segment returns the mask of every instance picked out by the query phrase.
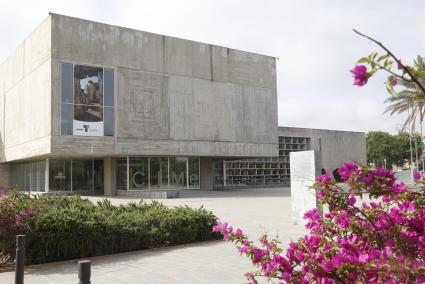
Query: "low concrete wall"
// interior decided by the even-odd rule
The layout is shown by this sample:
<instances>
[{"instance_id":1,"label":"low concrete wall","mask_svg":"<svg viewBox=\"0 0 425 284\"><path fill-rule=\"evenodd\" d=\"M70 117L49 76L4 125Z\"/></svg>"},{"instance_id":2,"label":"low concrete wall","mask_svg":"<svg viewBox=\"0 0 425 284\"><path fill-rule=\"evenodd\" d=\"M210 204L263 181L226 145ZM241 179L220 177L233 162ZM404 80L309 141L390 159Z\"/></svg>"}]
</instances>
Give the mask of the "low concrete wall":
<instances>
[{"instance_id":1,"label":"low concrete wall","mask_svg":"<svg viewBox=\"0 0 425 284\"><path fill-rule=\"evenodd\" d=\"M320 153L316 151L312 150L310 151L292 152L290 153L291 175L291 195L292 217L292 222L295 224L305 224L305 221L303 217L305 212L314 208L319 208L317 198L314 190L309 188L315 183L316 176L320 175L321 166Z\"/></svg>"}]
</instances>

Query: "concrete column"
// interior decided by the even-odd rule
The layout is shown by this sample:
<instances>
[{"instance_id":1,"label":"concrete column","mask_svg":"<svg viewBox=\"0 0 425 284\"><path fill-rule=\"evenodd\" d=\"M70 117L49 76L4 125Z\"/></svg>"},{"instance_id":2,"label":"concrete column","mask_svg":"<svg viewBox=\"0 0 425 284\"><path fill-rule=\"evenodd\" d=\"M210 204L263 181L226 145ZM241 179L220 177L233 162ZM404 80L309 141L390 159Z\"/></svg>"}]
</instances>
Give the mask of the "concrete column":
<instances>
[{"instance_id":1,"label":"concrete column","mask_svg":"<svg viewBox=\"0 0 425 284\"><path fill-rule=\"evenodd\" d=\"M200 160L200 190L204 190L209 191L213 190L213 159L209 157L201 157Z\"/></svg>"},{"instance_id":2,"label":"concrete column","mask_svg":"<svg viewBox=\"0 0 425 284\"><path fill-rule=\"evenodd\" d=\"M114 174L112 163L112 159L109 157L105 158L104 159L104 195L107 196L111 196L116 195L116 189L113 180L113 172Z\"/></svg>"}]
</instances>

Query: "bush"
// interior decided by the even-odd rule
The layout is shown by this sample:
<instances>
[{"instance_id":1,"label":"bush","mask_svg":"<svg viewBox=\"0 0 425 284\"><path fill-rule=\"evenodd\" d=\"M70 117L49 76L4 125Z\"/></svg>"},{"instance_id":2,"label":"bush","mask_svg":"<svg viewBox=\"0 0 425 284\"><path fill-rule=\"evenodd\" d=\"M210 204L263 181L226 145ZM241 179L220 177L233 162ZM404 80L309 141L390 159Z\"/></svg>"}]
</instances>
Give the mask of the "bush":
<instances>
[{"instance_id":1,"label":"bush","mask_svg":"<svg viewBox=\"0 0 425 284\"><path fill-rule=\"evenodd\" d=\"M131 203L127 205L114 206L107 199L95 204L78 196L66 196L58 195L33 198L13 192L1 196L1 202L21 204L25 211L27 207L37 208L31 222L19 232L27 234L26 256L28 264L40 263L88 257L123 252L216 239L219 235L210 232L217 220L216 216L202 208L196 209L185 207L168 208L158 202L146 203ZM16 232L14 231L1 244L2 248L9 253L14 253L14 240ZM7 230L7 226L0 225L1 230ZM16 214L12 212L8 215Z\"/></svg>"},{"instance_id":2,"label":"bush","mask_svg":"<svg viewBox=\"0 0 425 284\"><path fill-rule=\"evenodd\" d=\"M38 211L37 203L27 195L18 194L16 190L5 189L0 191L0 257L1 255L0 265L4 264L12 260L16 249L15 244L16 235L21 234L26 234L35 228L35 217Z\"/></svg>"}]
</instances>

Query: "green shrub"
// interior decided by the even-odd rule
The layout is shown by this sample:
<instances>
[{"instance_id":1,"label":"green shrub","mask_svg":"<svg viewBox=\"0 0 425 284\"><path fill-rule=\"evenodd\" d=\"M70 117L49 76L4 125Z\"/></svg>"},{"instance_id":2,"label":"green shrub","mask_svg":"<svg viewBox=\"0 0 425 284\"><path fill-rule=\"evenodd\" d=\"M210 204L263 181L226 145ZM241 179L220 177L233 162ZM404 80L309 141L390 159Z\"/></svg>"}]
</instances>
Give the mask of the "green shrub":
<instances>
[{"instance_id":1,"label":"green shrub","mask_svg":"<svg viewBox=\"0 0 425 284\"><path fill-rule=\"evenodd\" d=\"M92 256L109 254L202 241L217 239L218 235L210 231L218 219L211 213L202 208L194 209L186 206L182 207L169 208L157 202L147 203L131 203L127 205L114 206L107 199L95 204L78 196L69 196L55 195L35 198L29 198L39 209L34 220L34 224L25 232L27 236L27 246L26 251L27 263L39 263L88 257ZM14 240L10 245L14 248Z\"/></svg>"}]
</instances>

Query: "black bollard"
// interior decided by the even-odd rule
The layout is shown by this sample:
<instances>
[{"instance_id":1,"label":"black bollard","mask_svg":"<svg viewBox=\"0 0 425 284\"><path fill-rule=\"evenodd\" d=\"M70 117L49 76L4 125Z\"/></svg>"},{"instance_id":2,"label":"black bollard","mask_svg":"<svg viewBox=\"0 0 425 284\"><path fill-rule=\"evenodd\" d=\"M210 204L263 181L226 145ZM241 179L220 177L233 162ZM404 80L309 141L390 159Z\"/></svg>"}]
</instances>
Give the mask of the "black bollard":
<instances>
[{"instance_id":1,"label":"black bollard","mask_svg":"<svg viewBox=\"0 0 425 284\"><path fill-rule=\"evenodd\" d=\"M23 284L24 282L24 271L25 251L25 235L17 235L16 238L16 250L15 271L15 284Z\"/></svg>"},{"instance_id":2,"label":"black bollard","mask_svg":"<svg viewBox=\"0 0 425 284\"><path fill-rule=\"evenodd\" d=\"M91 262L88 260L83 260L78 262L78 274L79 280L78 284L91 284L90 277L91 279Z\"/></svg>"}]
</instances>

